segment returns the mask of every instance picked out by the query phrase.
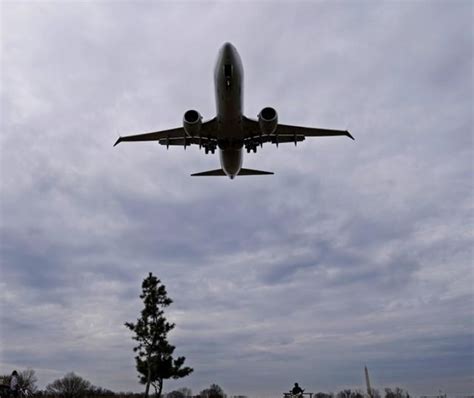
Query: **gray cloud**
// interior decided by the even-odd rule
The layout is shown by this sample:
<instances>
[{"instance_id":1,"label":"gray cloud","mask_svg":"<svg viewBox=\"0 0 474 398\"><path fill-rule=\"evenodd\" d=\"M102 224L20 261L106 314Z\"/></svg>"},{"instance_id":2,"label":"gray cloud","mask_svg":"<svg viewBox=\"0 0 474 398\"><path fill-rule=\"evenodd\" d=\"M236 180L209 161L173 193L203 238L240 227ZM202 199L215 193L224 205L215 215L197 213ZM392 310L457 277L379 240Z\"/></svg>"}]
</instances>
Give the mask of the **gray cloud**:
<instances>
[{"instance_id":1,"label":"gray cloud","mask_svg":"<svg viewBox=\"0 0 474 398\"><path fill-rule=\"evenodd\" d=\"M472 357L473 304L472 243L472 40L471 3L352 3L250 3L228 3L129 3L23 4L5 3L2 17L1 188L0 373L30 366L37 370L42 387L72 369L98 385L118 390L139 390L133 363L133 342L123 324L139 316L139 284L150 270L162 279L174 301L168 315L178 325L169 337L196 372L186 379L166 384L167 390L187 385L197 391L216 381L229 392L269 397L287 390L295 380L311 391L363 386L363 366L367 363L377 387L400 385L414 393L467 392L474 389ZM266 148L245 158L246 166L276 171L271 179L189 179L189 173L217 167L217 157L205 157L195 149L168 151L149 143L111 147L117 135L178 126L185 109L196 108L207 118L215 114L211 74L218 47L229 39L241 52L246 74L246 113L253 117L264 105L276 106L282 122L352 129L356 142L342 139L308 140L297 147Z\"/></svg>"}]
</instances>

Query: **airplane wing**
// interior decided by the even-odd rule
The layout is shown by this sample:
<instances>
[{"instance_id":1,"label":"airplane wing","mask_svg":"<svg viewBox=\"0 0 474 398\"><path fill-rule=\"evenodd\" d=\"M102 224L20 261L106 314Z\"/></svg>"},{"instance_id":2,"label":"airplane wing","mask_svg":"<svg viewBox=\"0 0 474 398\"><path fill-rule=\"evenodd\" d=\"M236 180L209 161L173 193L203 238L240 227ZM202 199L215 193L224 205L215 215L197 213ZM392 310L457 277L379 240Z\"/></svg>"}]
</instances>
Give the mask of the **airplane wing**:
<instances>
[{"instance_id":1,"label":"airplane wing","mask_svg":"<svg viewBox=\"0 0 474 398\"><path fill-rule=\"evenodd\" d=\"M299 136L299 135L307 137L337 136L346 136L354 140L353 136L348 131L316 128L312 128L279 124L278 124L274 135L283 136Z\"/></svg>"},{"instance_id":2,"label":"airplane wing","mask_svg":"<svg viewBox=\"0 0 474 398\"><path fill-rule=\"evenodd\" d=\"M278 124L274 133L270 135L262 135L260 129L259 125L257 120L246 118L244 118L244 128L245 136L244 140L256 140L259 144L269 142L277 144L280 143L293 142L295 143L303 140L307 137L340 136L346 136L354 140L353 136L346 130L338 130L315 128Z\"/></svg>"},{"instance_id":3,"label":"airplane wing","mask_svg":"<svg viewBox=\"0 0 474 398\"><path fill-rule=\"evenodd\" d=\"M216 139L217 125L216 118L202 123L201 129L199 136L189 137L186 133L183 127L160 131L140 134L121 137L115 142L114 146L118 145L121 142L144 141L157 141L163 145L189 145L194 144L199 145L202 143L211 141Z\"/></svg>"}]
</instances>

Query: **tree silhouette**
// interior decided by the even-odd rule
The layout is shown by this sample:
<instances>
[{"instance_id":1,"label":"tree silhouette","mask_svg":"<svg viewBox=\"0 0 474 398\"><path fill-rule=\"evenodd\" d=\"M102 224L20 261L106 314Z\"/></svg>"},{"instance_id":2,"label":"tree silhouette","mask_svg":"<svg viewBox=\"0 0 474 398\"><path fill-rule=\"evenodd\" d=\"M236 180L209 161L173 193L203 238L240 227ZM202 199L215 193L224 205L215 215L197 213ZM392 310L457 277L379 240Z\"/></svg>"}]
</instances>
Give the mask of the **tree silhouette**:
<instances>
[{"instance_id":1,"label":"tree silhouette","mask_svg":"<svg viewBox=\"0 0 474 398\"><path fill-rule=\"evenodd\" d=\"M137 352L136 361L136 366L139 373L140 382L146 385L145 392L145 398L149 396L150 384L154 387L156 396L160 397L163 387L163 380L171 378L177 379L186 376L194 370L189 367L183 367L185 359L184 357L173 358L175 347L168 343L167 338L167 333L174 328L175 324L167 322L163 309L169 306L173 302L167 295L166 289L158 278L149 273L148 277L143 280L142 287L142 293L140 296L144 303L144 307L136 323L125 323L125 326L135 333L133 339L139 343L133 350Z\"/></svg>"},{"instance_id":2,"label":"tree silhouette","mask_svg":"<svg viewBox=\"0 0 474 398\"><path fill-rule=\"evenodd\" d=\"M361 391L357 390L346 389L341 391L337 394L336 398L364 398L364 394Z\"/></svg>"},{"instance_id":3,"label":"tree silhouette","mask_svg":"<svg viewBox=\"0 0 474 398\"><path fill-rule=\"evenodd\" d=\"M54 381L46 386L46 392L52 395L58 395L65 398L80 398L85 396L91 390L92 386L90 382L75 374L72 372L67 374L62 378Z\"/></svg>"},{"instance_id":4,"label":"tree silhouette","mask_svg":"<svg viewBox=\"0 0 474 398\"><path fill-rule=\"evenodd\" d=\"M215 384L211 384L211 386L207 389L201 391L199 395L202 398L226 398L226 393L225 395L224 391L219 385Z\"/></svg>"},{"instance_id":5,"label":"tree silhouette","mask_svg":"<svg viewBox=\"0 0 474 398\"><path fill-rule=\"evenodd\" d=\"M185 396L181 391L175 390L166 394L166 398L185 398Z\"/></svg>"},{"instance_id":6,"label":"tree silhouette","mask_svg":"<svg viewBox=\"0 0 474 398\"><path fill-rule=\"evenodd\" d=\"M318 392L313 395L314 398L334 398L334 394L332 393L326 393Z\"/></svg>"},{"instance_id":7,"label":"tree silhouette","mask_svg":"<svg viewBox=\"0 0 474 398\"><path fill-rule=\"evenodd\" d=\"M18 377L18 383L20 388L25 389L34 394L37 390L37 385L38 379L34 370L30 368L27 369L19 372Z\"/></svg>"},{"instance_id":8,"label":"tree silhouette","mask_svg":"<svg viewBox=\"0 0 474 398\"><path fill-rule=\"evenodd\" d=\"M337 395L336 398L351 398L352 394L352 391L349 389L348 389L340 391Z\"/></svg>"},{"instance_id":9,"label":"tree silhouette","mask_svg":"<svg viewBox=\"0 0 474 398\"><path fill-rule=\"evenodd\" d=\"M410 396L407 392L402 389L398 387L397 387L393 390L389 388L385 388L385 397L388 398L410 398Z\"/></svg>"}]
</instances>

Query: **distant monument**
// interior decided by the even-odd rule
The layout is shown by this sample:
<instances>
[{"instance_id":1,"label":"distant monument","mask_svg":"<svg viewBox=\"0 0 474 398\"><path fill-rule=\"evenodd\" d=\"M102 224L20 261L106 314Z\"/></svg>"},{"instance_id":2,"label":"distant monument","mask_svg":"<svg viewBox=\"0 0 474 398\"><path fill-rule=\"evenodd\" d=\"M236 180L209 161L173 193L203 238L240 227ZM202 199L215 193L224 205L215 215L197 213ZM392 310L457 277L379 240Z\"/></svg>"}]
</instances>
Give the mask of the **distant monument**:
<instances>
[{"instance_id":1,"label":"distant monument","mask_svg":"<svg viewBox=\"0 0 474 398\"><path fill-rule=\"evenodd\" d=\"M369 375L368 370L366 365L365 368L365 377L366 381L367 393L369 398L373 398L372 389L370 383Z\"/></svg>"}]
</instances>

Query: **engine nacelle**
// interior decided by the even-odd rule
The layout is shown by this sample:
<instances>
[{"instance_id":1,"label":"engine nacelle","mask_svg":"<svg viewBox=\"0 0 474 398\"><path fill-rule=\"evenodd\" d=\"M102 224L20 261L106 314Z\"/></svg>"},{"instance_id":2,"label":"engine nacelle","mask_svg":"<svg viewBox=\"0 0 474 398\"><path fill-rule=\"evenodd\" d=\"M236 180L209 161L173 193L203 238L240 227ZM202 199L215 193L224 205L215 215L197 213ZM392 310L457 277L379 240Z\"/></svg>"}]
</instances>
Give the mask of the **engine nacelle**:
<instances>
[{"instance_id":1,"label":"engine nacelle","mask_svg":"<svg viewBox=\"0 0 474 398\"><path fill-rule=\"evenodd\" d=\"M277 113L275 109L270 107L266 107L261 110L258 116L258 121L261 133L265 135L269 135L274 133L277 127L278 117Z\"/></svg>"},{"instance_id":2,"label":"engine nacelle","mask_svg":"<svg viewBox=\"0 0 474 398\"><path fill-rule=\"evenodd\" d=\"M198 135L201 129L202 123L202 117L198 111L194 110L189 110L184 113L183 119L183 127L187 135L191 137Z\"/></svg>"}]
</instances>

